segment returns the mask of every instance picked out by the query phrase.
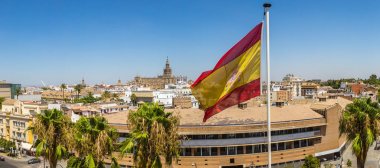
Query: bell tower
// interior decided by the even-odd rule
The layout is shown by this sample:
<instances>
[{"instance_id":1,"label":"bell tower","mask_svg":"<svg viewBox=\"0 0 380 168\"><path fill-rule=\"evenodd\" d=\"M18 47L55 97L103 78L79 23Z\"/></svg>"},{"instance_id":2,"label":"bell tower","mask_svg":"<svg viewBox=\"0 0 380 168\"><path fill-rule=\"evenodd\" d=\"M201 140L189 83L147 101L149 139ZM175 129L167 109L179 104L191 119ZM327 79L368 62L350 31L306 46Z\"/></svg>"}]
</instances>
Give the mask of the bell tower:
<instances>
[{"instance_id":1,"label":"bell tower","mask_svg":"<svg viewBox=\"0 0 380 168\"><path fill-rule=\"evenodd\" d=\"M169 78L172 77L172 69L170 68L170 64L168 58L167 56L165 68L163 73L163 77L165 78Z\"/></svg>"}]
</instances>

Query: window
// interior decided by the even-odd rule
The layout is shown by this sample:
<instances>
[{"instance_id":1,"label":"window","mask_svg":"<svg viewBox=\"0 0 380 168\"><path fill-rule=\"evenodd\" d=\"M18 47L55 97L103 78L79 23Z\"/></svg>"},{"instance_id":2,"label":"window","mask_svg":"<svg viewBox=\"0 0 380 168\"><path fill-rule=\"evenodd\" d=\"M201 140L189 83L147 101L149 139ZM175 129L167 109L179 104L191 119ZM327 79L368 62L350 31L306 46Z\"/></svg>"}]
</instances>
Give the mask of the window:
<instances>
[{"instance_id":1,"label":"window","mask_svg":"<svg viewBox=\"0 0 380 168\"><path fill-rule=\"evenodd\" d=\"M231 139L235 138L235 134L227 134L227 139Z\"/></svg>"},{"instance_id":2,"label":"window","mask_svg":"<svg viewBox=\"0 0 380 168\"><path fill-rule=\"evenodd\" d=\"M244 134L242 133L238 133L240 134L236 134L236 138L244 138Z\"/></svg>"},{"instance_id":3,"label":"window","mask_svg":"<svg viewBox=\"0 0 380 168\"><path fill-rule=\"evenodd\" d=\"M281 142L282 143L278 143L278 150L285 150L285 143Z\"/></svg>"},{"instance_id":4,"label":"window","mask_svg":"<svg viewBox=\"0 0 380 168\"><path fill-rule=\"evenodd\" d=\"M195 152L194 155L197 156L203 156L201 155L202 151L201 148L195 148Z\"/></svg>"},{"instance_id":5,"label":"window","mask_svg":"<svg viewBox=\"0 0 380 168\"><path fill-rule=\"evenodd\" d=\"M251 154L253 152L251 144L250 146L245 146L246 150L246 154Z\"/></svg>"},{"instance_id":6,"label":"window","mask_svg":"<svg viewBox=\"0 0 380 168\"><path fill-rule=\"evenodd\" d=\"M306 147L307 145L307 140L301 140L301 147Z\"/></svg>"},{"instance_id":7,"label":"window","mask_svg":"<svg viewBox=\"0 0 380 168\"><path fill-rule=\"evenodd\" d=\"M253 137L253 133L245 133L244 137L245 135L245 138Z\"/></svg>"},{"instance_id":8,"label":"window","mask_svg":"<svg viewBox=\"0 0 380 168\"><path fill-rule=\"evenodd\" d=\"M221 147L220 150L220 155L227 155L227 147Z\"/></svg>"},{"instance_id":9,"label":"window","mask_svg":"<svg viewBox=\"0 0 380 168\"><path fill-rule=\"evenodd\" d=\"M285 133L288 134L292 134L292 130L285 130Z\"/></svg>"},{"instance_id":10,"label":"window","mask_svg":"<svg viewBox=\"0 0 380 168\"><path fill-rule=\"evenodd\" d=\"M205 135L194 135L194 139L205 139Z\"/></svg>"},{"instance_id":11,"label":"window","mask_svg":"<svg viewBox=\"0 0 380 168\"><path fill-rule=\"evenodd\" d=\"M218 154L218 150L217 149L219 148L213 147L211 149L211 156L217 156Z\"/></svg>"},{"instance_id":12,"label":"window","mask_svg":"<svg viewBox=\"0 0 380 168\"><path fill-rule=\"evenodd\" d=\"M271 151L277 151L278 150L277 147L277 143L273 143L275 144L271 144Z\"/></svg>"},{"instance_id":13,"label":"window","mask_svg":"<svg viewBox=\"0 0 380 168\"><path fill-rule=\"evenodd\" d=\"M261 153L261 145L254 145L254 153Z\"/></svg>"},{"instance_id":14,"label":"window","mask_svg":"<svg viewBox=\"0 0 380 168\"><path fill-rule=\"evenodd\" d=\"M211 153L210 148L202 148L202 156L209 156L211 155L210 151Z\"/></svg>"},{"instance_id":15,"label":"window","mask_svg":"<svg viewBox=\"0 0 380 168\"><path fill-rule=\"evenodd\" d=\"M228 149L227 153L228 151L228 155L236 155L236 147L227 147Z\"/></svg>"},{"instance_id":16,"label":"window","mask_svg":"<svg viewBox=\"0 0 380 168\"><path fill-rule=\"evenodd\" d=\"M308 143L307 141L308 145L309 146L313 146L314 144L314 139L308 139Z\"/></svg>"},{"instance_id":17,"label":"window","mask_svg":"<svg viewBox=\"0 0 380 168\"><path fill-rule=\"evenodd\" d=\"M206 139L218 139L218 136L215 134L209 134L211 135L206 135Z\"/></svg>"},{"instance_id":18,"label":"window","mask_svg":"<svg viewBox=\"0 0 380 168\"><path fill-rule=\"evenodd\" d=\"M191 150L191 148L185 148L184 152L185 156L191 156L192 155Z\"/></svg>"},{"instance_id":19,"label":"window","mask_svg":"<svg viewBox=\"0 0 380 168\"><path fill-rule=\"evenodd\" d=\"M244 154L243 146L238 146L237 149L237 154Z\"/></svg>"},{"instance_id":20,"label":"window","mask_svg":"<svg viewBox=\"0 0 380 168\"><path fill-rule=\"evenodd\" d=\"M262 151L263 152L267 152L268 151L268 147L267 144L263 144L261 145Z\"/></svg>"},{"instance_id":21,"label":"window","mask_svg":"<svg viewBox=\"0 0 380 168\"><path fill-rule=\"evenodd\" d=\"M294 141L294 148L299 148L300 146L299 141Z\"/></svg>"},{"instance_id":22,"label":"window","mask_svg":"<svg viewBox=\"0 0 380 168\"><path fill-rule=\"evenodd\" d=\"M185 153L185 149L183 148L181 148L180 156L186 156Z\"/></svg>"},{"instance_id":23,"label":"window","mask_svg":"<svg viewBox=\"0 0 380 168\"><path fill-rule=\"evenodd\" d=\"M285 145L285 149L292 149L293 147L292 148L293 142L286 142Z\"/></svg>"}]
</instances>

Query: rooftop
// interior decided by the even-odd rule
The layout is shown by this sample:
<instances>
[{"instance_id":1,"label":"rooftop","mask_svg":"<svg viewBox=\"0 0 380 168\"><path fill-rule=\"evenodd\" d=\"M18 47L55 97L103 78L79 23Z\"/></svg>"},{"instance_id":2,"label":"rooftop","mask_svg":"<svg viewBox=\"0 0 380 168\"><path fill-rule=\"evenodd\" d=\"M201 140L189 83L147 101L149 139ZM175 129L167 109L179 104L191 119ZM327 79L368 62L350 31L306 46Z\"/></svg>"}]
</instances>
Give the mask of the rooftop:
<instances>
[{"instance_id":1,"label":"rooftop","mask_svg":"<svg viewBox=\"0 0 380 168\"><path fill-rule=\"evenodd\" d=\"M311 108L314 109L326 109L333 106L333 105L338 104L343 108L345 108L347 104L349 104L353 102L344 98L339 97L336 99L327 99L327 101L325 102L318 102L311 105Z\"/></svg>"},{"instance_id":2,"label":"rooftop","mask_svg":"<svg viewBox=\"0 0 380 168\"><path fill-rule=\"evenodd\" d=\"M146 99L146 97L151 98L155 97L153 96L153 92L151 91L137 91L132 93L135 94L136 97L141 98L145 97Z\"/></svg>"},{"instance_id":3,"label":"rooftop","mask_svg":"<svg viewBox=\"0 0 380 168\"><path fill-rule=\"evenodd\" d=\"M204 124L202 121L204 113L201 109L166 109L166 111L175 113L179 115L181 119L180 125L227 125L243 124L254 123L261 123L266 121L267 117L266 106L261 107L253 105L252 101L249 101L247 109L241 109L236 106L227 109L222 112L215 115L208 120ZM271 106L271 122L285 122L302 120L317 119L324 117L311 109L317 107L322 108L326 108L333 105L337 103L343 107L352 102L340 97L336 99L329 99L325 102L295 104L293 104L287 106L279 107ZM119 113L105 114L104 117L111 123L127 124L126 123L128 116L128 112L117 112Z\"/></svg>"},{"instance_id":4,"label":"rooftop","mask_svg":"<svg viewBox=\"0 0 380 168\"><path fill-rule=\"evenodd\" d=\"M3 103L1 104L4 105L13 105L18 101L15 99L5 99Z\"/></svg>"},{"instance_id":5,"label":"rooftop","mask_svg":"<svg viewBox=\"0 0 380 168\"><path fill-rule=\"evenodd\" d=\"M107 119L109 123L126 124L127 122L129 112L127 111L123 111L121 112L111 113L107 114L103 114L103 117Z\"/></svg>"},{"instance_id":6,"label":"rooftop","mask_svg":"<svg viewBox=\"0 0 380 168\"><path fill-rule=\"evenodd\" d=\"M181 118L181 125L231 125L240 124L257 123L261 123L266 122L267 118L267 109L265 105L260 107L259 106L255 106L251 103L249 103L247 108L241 109L236 106L231 107L213 116L204 123L202 121L204 113L201 109L174 109L175 113L179 114ZM271 106L271 120L273 123L278 122L284 122L302 120L323 118L323 116L317 113L310 108L310 104L299 104L295 105L290 105L281 107ZM167 111L173 111L172 109Z\"/></svg>"}]
</instances>

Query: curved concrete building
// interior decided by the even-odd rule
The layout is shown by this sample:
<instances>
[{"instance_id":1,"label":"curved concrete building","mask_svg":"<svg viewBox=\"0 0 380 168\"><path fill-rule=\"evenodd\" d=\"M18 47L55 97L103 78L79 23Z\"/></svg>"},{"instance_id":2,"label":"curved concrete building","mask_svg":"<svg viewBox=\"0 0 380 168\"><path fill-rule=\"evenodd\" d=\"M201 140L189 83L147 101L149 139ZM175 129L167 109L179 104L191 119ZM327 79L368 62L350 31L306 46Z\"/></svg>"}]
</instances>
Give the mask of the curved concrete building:
<instances>
[{"instance_id":1,"label":"curved concrete building","mask_svg":"<svg viewBox=\"0 0 380 168\"><path fill-rule=\"evenodd\" d=\"M166 111L173 111L181 117L179 132L186 140L181 141L180 158L174 163L173 167L184 168L200 167L205 168L232 168L255 167L266 167L267 161L267 156L266 107L257 105L252 100L245 104L238 106L232 107L214 116L204 123L202 121L203 115L203 111L196 109L170 109ZM345 136L339 136L339 119L344 108L350 101L342 98L332 97L332 99L323 99L313 102L307 101L289 102L289 105L281 106L272 106L271 120L272 122L272 162L274 167L284 167L288 165L300 166L305 156L312 155L322 158L330 159L339 156L341 151L345 149ZM114 127L118 129L122 136L126 136L128 132L126 123L128 112L122 112L105 116ZM131 155L120 160L121 165L133 166L133 161ZM121 136L120 140L125 139Z\"/></svg>"}]
</instances>

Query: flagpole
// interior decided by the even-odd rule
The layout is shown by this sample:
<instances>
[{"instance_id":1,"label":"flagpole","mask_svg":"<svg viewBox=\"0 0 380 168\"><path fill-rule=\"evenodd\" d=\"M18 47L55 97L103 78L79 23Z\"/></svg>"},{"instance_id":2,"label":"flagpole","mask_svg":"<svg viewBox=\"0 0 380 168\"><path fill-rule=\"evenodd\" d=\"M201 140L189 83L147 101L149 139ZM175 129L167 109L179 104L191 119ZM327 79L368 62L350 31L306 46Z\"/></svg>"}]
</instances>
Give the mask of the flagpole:
<instances>
[{"instance_id":1,"label":"flagpole","mask_svg":"<svg viewBox=\"0 0 380 168\"><path fill-rule=\"evenodd\" d=\"M265 15L266 37L266 60L267 66L266 64L267 70L267 128L268 148L268 168L271 168L272 161L271 154L271 116L270 111L271 103L270 99L271 95L271 90L270 85L271 87L270 72L270 59L269 32L269 9L271 6L271 4L269 3L264 3L263 6L265 11L264 15Z\"/></svg>"}]
</instances>

